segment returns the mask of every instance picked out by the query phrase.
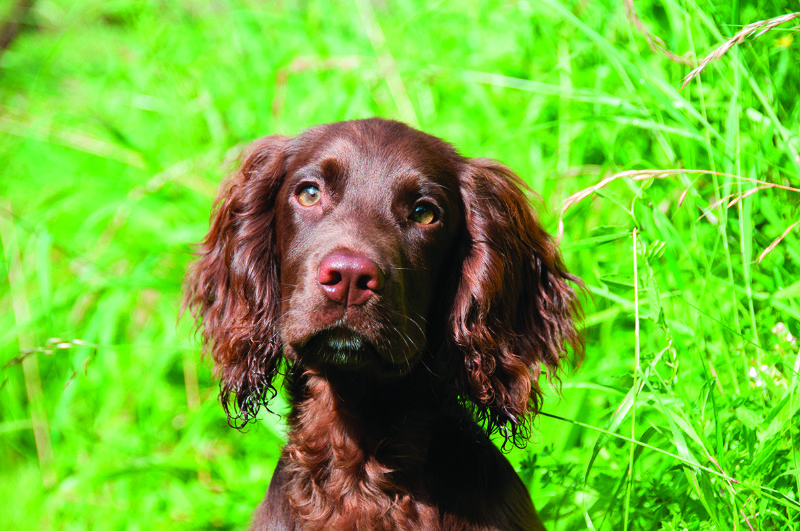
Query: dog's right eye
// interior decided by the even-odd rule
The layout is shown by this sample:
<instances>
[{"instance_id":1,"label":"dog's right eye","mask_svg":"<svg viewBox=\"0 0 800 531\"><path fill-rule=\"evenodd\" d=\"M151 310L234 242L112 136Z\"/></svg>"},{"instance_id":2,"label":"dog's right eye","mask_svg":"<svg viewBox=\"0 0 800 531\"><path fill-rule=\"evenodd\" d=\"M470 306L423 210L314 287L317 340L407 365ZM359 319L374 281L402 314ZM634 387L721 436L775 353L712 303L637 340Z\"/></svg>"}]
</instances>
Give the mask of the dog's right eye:
<instances>
[{"instance_id":1,"label":"dog's right eye","mask_svg":"<svg viewBox=\"0 0 800 531\"><path fill-rule=\"evenodd\" d=\"M438 217L433 207L425 203L418 203L414 208L410 216L410 219L422 225L430 225L438 221Z\"/></svg>"},{"instance_id":2,"label":"dog's right eye","mask_svg":"<svg viewBox=\"0 0 800 531\"><path fill-rule=\"evenodd\" d=\"M318 187L313 185L308 185L299 190L296 195L298 202L305 207L310 207L316 205L321 199L321 193Z\"/></svg>"}]
</instances>

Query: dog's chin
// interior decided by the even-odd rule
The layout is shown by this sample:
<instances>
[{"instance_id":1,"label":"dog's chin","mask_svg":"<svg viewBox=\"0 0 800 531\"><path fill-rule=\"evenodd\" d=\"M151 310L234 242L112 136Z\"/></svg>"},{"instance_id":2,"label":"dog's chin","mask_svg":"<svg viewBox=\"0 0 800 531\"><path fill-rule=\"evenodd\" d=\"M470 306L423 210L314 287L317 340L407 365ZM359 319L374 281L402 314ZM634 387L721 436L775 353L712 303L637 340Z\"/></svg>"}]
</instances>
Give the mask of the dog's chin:
<instances>
[{"instance_id":1,"label":"dog's chin","mask_svg":"<svg viewBox=\"0 0 800 531\"><path fill-rule=\"evenodd\" d=\"M401 376L409 372L411 366L410 359L391 360L381 353L376 345L367 338L359 333L344 327L336 327L318 332L298 344L293 345L292 349L300 364L308 367L322 369L334 369L345 372L367 371L375 376Z\"/></svg>"},{"instance_id":2,"label":"dog's chin","mask_svg":"<svg viewBox=\"0 0 800 531\"><path fill-rule=\"evenodd\" d=\"M330 366L345 370L358 370L379 362L379 356L375 348L362 336L347 330L335 329L319 333L311 337L300 350L302 362L307 365Z\"/></svg>"}]
</instances>

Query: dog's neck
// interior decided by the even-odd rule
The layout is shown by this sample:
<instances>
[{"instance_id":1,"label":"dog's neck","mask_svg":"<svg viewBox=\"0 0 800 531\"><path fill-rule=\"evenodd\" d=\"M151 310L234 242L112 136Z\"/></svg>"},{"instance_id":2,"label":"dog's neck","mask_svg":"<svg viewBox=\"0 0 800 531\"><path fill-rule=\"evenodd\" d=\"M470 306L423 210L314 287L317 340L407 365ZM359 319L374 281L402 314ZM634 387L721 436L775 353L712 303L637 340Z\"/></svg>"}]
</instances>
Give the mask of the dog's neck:
<instances>
[{"instance_id":1,"label":"dog's neck","mask_svg":"<svg viewBox=\"0 0 800 531\"><path fill-rule=\"evenodd\" d=\"M355 375L308 370L301 375L289 377L289 389L295 404L289 419L290 427L285 453L290 503L306 522L327 522L327 528L352 528L347 511L339 513L337 508L347 503L358 503L365 510L358 513L363 517L381 519L385 517L409 519L413 522L420 517L410 494L424 492L423 482L430 444L439 424L447 415L432 404L442 404L442 397L433 397L435 386L421 378L409 376L393 382L370 382L361 380ZM312 507L326 514L305 514L305 510ZM319 497L326 499L328 503L307 503ZM348 493L352 500L341 499L342 493ZM376 485L381 492L373 491Z\"/></svg>"},{"instance_id":2,"label":"dog's neck","mask_svg":"<svg viewBox=\"0 0 800 531\"><path fill-rule=\"evenodd\" d=\"M431 383L429 379L412 374L393 380L374 381L362 375L330 370L306 370L296 377L290 376L290 390L295 405L290 418L290 437L297 435L307 444L314 442L333 448L352 445L353 451L362 452L362 460L374 459L390 464L393 459L391 446L402 447L403 469L409 466L409 449L413 448L420 452L425 452L432 428L444 414L443 404L448 402L443 396L435 396L435 389L442 387Z\"/></svg>"}]
</instances>

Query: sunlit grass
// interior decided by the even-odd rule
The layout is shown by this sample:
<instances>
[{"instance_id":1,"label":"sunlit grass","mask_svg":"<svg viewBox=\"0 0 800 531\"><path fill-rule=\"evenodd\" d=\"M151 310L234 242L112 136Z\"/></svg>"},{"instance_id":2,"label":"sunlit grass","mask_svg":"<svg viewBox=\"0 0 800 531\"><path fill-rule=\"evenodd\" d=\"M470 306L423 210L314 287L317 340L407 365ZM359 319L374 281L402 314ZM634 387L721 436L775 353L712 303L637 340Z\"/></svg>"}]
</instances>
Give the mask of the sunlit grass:
<instances>
[{"instance_id":1,"label":"sunlit grass","mask_svg":"<svg viewBox=\"0 0 800 531\"><path fill-rule=\"evenodd\" d=\"M561 232L566 264L585 281L586 360L562 381L561 398L550 392L528 448L511 455L549 529L794 529L800 520L800 355L796 335L800 335L800 217L799 46L790 21L726 51L680 91L685 75L747 24L782 16L770 3L729 6L689 2L634 2L640 27L630 21L624 2L258 2L38 1L25 21L22 32L0 59L0 224L3 253L0 276L0 507L13 528L243 528L266 488L283 440L281 419L267 415L245 434L228 428L216 397L217 389L188 322L177 322L182 278L193 247L205 232L217 184L248 141L268 133L294 134L313 124L376 115L404 120L454 143L465 155L499 158L523 176L543 198L542 217L553 233ZM643 28L691 66L652 50Z\"/></svg>"}]
</instances>

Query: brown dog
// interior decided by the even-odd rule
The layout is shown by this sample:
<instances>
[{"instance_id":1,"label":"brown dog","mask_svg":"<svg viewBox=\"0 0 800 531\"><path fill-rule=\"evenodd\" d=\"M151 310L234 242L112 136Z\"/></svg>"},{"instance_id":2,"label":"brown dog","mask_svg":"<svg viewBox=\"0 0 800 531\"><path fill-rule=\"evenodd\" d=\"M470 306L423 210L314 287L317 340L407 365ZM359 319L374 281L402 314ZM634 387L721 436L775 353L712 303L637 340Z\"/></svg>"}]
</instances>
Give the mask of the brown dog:
<instances>
[{"instance_id":1,"label":"brown dog","mask_svg":"<svg viewBox=\"0 0 800 531\"><path fill-rule=\"evenodd\" d=\"M276 392L272 381L282 368L292 408L289 418L289 440L252 526L259 529L394 530L507 530L543 528L524 484L487 435L498 432L519 445L525 441L529 419L541 404L540 374L554 375L569 343L579 355L582 347L572 319L578 310L574 289L552 239L544 232L529 207L521 182L509 169L491 160L463 158L447 143L397 122L372 119L317 126L294 138L271 136L253 143L240 170L222 186L208 234L187 279L186 302L196 316L221 381L223 403L231 418L246 424Z\"/></svg>"}]
</instances>

